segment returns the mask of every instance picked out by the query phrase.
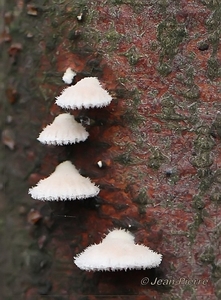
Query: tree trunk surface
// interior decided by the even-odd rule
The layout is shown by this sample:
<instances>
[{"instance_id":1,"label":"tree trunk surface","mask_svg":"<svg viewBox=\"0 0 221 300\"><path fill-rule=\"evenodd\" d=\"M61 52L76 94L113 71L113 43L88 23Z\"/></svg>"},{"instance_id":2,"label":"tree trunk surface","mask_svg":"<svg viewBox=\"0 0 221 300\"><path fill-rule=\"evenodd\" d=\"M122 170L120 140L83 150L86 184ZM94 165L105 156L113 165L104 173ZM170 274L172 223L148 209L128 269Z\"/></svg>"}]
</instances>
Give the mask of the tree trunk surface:
<instances>
[{"instance_id":1,"label":"tree trunk surface","mask_svg":"<svg viewBox=\"0 0 221 300\"><path fill-rule=\"evenodd\" d=\"M221 186L221 104L220 97L221 55L220 46L221 24L221 5L219 0L158 0L112 0L108 1L72 0L16 0L0 1L1 17L0 56L0 87L1 91L0 114L1 141L0 148L0 240L1 244L0 277L0 298L9 300L70 299L114 299L213 300L221 298ZM90 136L87 141L69 146L46 146L38 142L37 138L42 129L64 110L55 104L55 99L67 85L61 79L68 66L77 73L74 83L85 77L97 77L114 99L106 108L69 111L85 125ZM109 272L89 272L78 269L73 262L73 258L91 244L98 243L113 228L122 228L134 233L136 243L145 245L164 256L159 267L153 269ZM97 197L81 201L45 202L32 199L27 190L51 174L59 163L69 159L84 176L88 177L99 186L101 191ZM97 165L100 160L103 165L102 169Z\"/></svg>"}]
</instances>

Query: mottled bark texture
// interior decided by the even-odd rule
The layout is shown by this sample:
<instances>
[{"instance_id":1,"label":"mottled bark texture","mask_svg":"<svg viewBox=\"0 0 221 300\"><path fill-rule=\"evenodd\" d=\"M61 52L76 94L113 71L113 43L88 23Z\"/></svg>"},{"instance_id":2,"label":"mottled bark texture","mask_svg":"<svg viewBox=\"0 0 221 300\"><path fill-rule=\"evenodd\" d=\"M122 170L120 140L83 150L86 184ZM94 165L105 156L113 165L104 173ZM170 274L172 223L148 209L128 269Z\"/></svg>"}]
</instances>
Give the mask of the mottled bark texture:
<instances>
[{"instance_id":1,"label":"mottled bark texture","mask_svg":"<svg viewBox=\"0 0 221 300\"><path fill-rule=\"evenodd\" d=\"M1 299L31 300L48 299L161 299L166 300L177 299L221 299L221 255L220 246L221 222L220 218L221 192L221 106L220 97L221 53L220 49L221 19L221 5L219 0L148 0L115 0L105 1L75 0L5 1L1 0L1 23L1 58L0 83L1 91L0 114L1 141L0 150L1 188L0 192L1 268ZM87 76L97 76L114 99L108 107L102 109L78 110L70 112L85 124L91 136L86 142L71 146L56 147L41 145L36 139L41 129L63 111L54 104L54 99L66 85L60 79L68 66L77 72L75 82ZM158 269L144 271L112 272L85 272L78 269L71 258L92 243L99 242L109 230L116 227L128 229L135 234L136 240L163 254L163 261ZM49 204L31 199L27 192L29 187L50 174L59 162L70 159L84 176L88 176L101 187L99 197L82 201ZM96 166L100 159L104 164L103 169ZM165 280L151 285L156 278ZM147 277L151 279L149 283L140 280Z\"/></svg>"}]
</instances>

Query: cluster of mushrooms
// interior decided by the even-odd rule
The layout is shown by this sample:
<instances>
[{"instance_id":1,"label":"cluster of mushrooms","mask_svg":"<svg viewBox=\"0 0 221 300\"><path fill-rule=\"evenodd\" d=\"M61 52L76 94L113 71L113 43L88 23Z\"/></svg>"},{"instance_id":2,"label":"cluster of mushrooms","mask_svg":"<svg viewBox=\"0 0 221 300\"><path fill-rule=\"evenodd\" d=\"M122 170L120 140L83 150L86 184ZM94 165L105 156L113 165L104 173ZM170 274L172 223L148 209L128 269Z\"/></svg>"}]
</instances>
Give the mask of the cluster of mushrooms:
<instances>
[{"instance_id":1,"label":"cluster of mushrooms","mask_svg":"<svg viewBox=\"0 0 221 300\"><path fill-rule=\"evenodd\" d=\"M114 229L108 233L104 239L98 244L94 244L88 247L81 253L74 257L74 262L80 269L90 271L109 271L133 269L144 269L157 267L161 263L162 255L155 252L143 245L139 245L134 242L134 236L128 231L121 229ZM58 165L53 173L48 177L39 181L36 186L29 189L29 193L31 197L38 200L47 201L78 200L96 196L100 190L90 179L82 176L70 161L64 161ZM94 77L87 77L64 89L62 93L56 99L56 104L64 109L99 108L109 105L112 99L110 95L101 85L98 79ZM68 113L62 113L55 118L52 124L46 126L40 134L38 139L41 143L51 145L62 145L73 144L85 141L89 135L83 126L75 120L74 116ZM68 84L71 84L73 79L76 74L68 67L63 77L63 81Z\"/></svg>"}]
</instances>

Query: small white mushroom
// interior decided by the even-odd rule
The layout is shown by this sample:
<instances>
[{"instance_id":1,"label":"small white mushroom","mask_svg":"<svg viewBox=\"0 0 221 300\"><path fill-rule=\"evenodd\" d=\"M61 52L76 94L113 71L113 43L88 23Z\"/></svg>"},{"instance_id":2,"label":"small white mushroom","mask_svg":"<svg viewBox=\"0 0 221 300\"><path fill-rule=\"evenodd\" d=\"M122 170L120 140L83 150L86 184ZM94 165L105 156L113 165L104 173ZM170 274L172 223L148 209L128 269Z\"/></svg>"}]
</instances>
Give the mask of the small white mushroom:
<instances>
[{"instance_id":1,"label":"small white mushroom","mask_svg":"<svg viewBox=\"0 0 221 300\"><path fill-rule=\"evenodd\" d=\"M102 168L103 164L102 161L98 161L97 164L99 168Z\"/></svg>"},{"instance_id":2,"label":"small white mushroom","mask_svg":"<svg viewBox=\"0 0 221 300\"><path fill-rule=\"evenodd\" d=\"M155 252L143 245L135 244L134 240L134 236L130 233L124 230L120 229L116 229L112 231L103 239L101 243L92 245L88 247L81 253L74 257L74 263L81 269L89 271L113 271L117 270L138 269L146 269L153 268L159 266L162 260L162 255Z\"/></svg>"},{"instance_id":3,"label":"small white mushroom","mask_svg":"<svg viewBox=\"0 0 221 300\"><path fill-rule=\"evenodd\" d=\"M90 108L97 107L101 107L109 105L112 99L108 92L104 89L102 87L99 81L96 77L88 77L81 80L74 85L64 89L60 96L56 97L56 104L62 108L73 109Z\"/></svg>"},{"instance_id":4,"label":"small white mushroom","mask_svg":"<svg viewBox=\"0 0 221 300\"><path fill-rule=\"evenodd\" d=\"M62 78L63 81L67 84L71 84L73 80L73 79L76 75L76 74L70 67L68 68L67 68Z\"/></svg>"},{"instance_id":5,"label":"small white mushroom","mask_svg":"<svg viewBox=\"0 0 221 300\"><path fill-rule=\"evenodd\" d=\"M77 15L77 19L78 21L82 21L83 17L83 13L79 13L81 14Z\"/></svg>"},{"instance_id":6,"label":"small white mushroom","mask_svg":"<svg viewBox=\"0 0 221 300\"><path fill-rule=\"evenodd\" d=\"M50 201L69 200L83 199L96 196L100 191L98 187L87 178L81 176L73 164L69 161L65 161L57 166L54 172L48 177L44 179L39 181L36 186L29 189L29 193L32 198L45 201L46 200Z\"/></svg>"},{"instance_id":7,"label":"small white mushroom","mask_svg":"<svg viewBox=\"0 0 221 300\"><path fill-rule=\"evenodd\" d=\"M40 134L38 138L39 141L44 144L57 145L61 145L74 144L79 142L84 141L88 138L89 134L88 133L82 125L75 120L73 116L68 113L64 113L57 116L54 120L52 124L46 126Z\"/></svg>"}]
</instances>

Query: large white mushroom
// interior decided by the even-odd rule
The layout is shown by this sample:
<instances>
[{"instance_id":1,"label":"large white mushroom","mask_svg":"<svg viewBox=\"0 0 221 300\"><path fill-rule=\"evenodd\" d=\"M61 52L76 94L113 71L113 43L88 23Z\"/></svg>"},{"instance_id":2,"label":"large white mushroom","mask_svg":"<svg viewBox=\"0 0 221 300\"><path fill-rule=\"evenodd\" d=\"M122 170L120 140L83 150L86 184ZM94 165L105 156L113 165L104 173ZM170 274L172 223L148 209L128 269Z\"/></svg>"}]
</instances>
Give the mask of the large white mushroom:
<instances>
[{"instance_id":1,"label":"large white mushroom","mask_svg":"<svg viewBox=\"0 0 221 300\"><path fill-rule=\"evenodd\" d=\"M73 116L68 113L64 113L57 116L54 120L52 124L46 126L40 134L38 138L39 141L44 144L57 145L64 145L77 143L83 141L84 141L88 138L89 134L88 133L82 125L75 120Z\"/></svg>"},{"instance_id":2,"label":"large white mushroom","mask_svg":"<svg viewBox=\"0 0 221 300\"><path fill-rule=\"evenodd\" d=\"M73 109L90 108L97 107L101 107L109 105L112 99L109 93L104 89L102 87L99 81L96 77L88 77L81 80L74 85L64 89L60 96L56 97L56 104L62 108Z\"/></svg>"},{"instance_id":3,"label":"large white mushroom","mask_svg":"<svg viewBox=\"0 0 221 300\"><path fill-rule=\"evenodd\" d=\"M159 266L162 260L162 255L155 252L143 245L135 244L134 240L134 236L130 233L124 230L120 229L114 229L103 239L101 243L92 245L88 247L81 253L74 257L74 262L80 269L90 271L113 271L117 270L138 269L148 269L153 268Z\"/></svg>"},{"instance_id":4,"label":"large white mushroom","mask_svg":"<svg viewBox=\"0 0 221 300\"><path fill-rule=\"evenodd\" d=\"M48 177L39 181L36 186L29 189L29 193L31 197L38 200L49 201L70 200L83 199L96 196L100 191L98 187L87 178L81 176L73 164L69 161L65 161L57 166L54 172Z\"/></svg>"}]
</instances>

